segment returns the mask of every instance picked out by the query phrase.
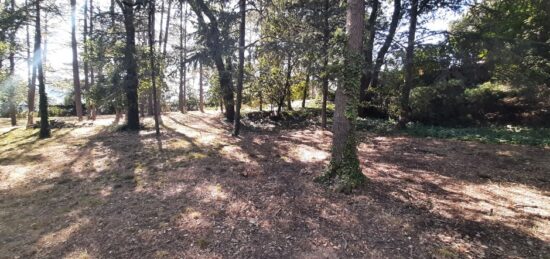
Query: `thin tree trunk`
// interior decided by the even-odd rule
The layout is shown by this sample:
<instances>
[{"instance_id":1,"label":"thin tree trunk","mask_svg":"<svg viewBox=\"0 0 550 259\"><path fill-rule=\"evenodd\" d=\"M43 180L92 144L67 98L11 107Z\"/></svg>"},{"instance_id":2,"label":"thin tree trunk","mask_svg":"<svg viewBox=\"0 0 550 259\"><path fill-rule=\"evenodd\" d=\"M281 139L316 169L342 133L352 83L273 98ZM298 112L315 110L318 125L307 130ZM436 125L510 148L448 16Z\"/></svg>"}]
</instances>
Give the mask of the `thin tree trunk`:
<instances>
[{"instance_id":1,"label":"thin tree trunk","mask_svg":"<svg viewBox=\"0 0 550 259\"><path fill-rule=\"evenodd\" d=\"M259 97L259 111L263 111L263 96L261 91L260 90Z\"/></svg>"},{"instance_id":2,"label":"thin tree trunk","mask_svg":"<svg viewBox=\"0 0 550 259\"><path fill-rule=\"evenodd\" d=\"M47 97L45 89L44 76L42 64L41 38L40 15L40 0L36 0L35 5L36 10L35 35L34 60L34 66L37 71L38 75L39 99L40 121L40 125L39 138L49 138L51 135L49 123L48 118L48 108Z\"/></svg>"},{"instance_id":3,"label":"thin tree trunk","mask_svg":"<svg viewBox=\"0 0 550 259\"><path fill-rule=\"evenodd\" d=\"M17 30L13 28L9 35L10 46L9 47L9 60L10 64L9 73L9 78L13 78L15 75L15 55L16 45L15 38ZM15 99L15 86L11 87L12 95L9 99L9 110L11 122L11 126L17 126L17 105ZM11 0L10 5L10 13L14 15L16 7L15 4L15 0Z\"/></svg>"},{"instance_id":4,"label":"thin tree trunk","mask_svg":"<svg viewBox=\"0 0 550 259\"><path fill-rule=\"evenodd\" d=\"M202 62L199 62L199 110L202 112L204 112L204 98L203 81L203 66Z\"/></svg>"},{"instance_id":5,"label":"thin tree trunk","mask_svg":"<svg viewBox=\"0 0 550 259\"><path fill-rule=\"evenodd\" d=\"M287 109L289 110L293 110L292 105L292 101L291 82L291 75L293 66L292 63L292 57L290 53L289 53L287 57L287 70L285 84L285 90L287 97L286 96L287 102Z\"/></svg>"},{"instance_id":6,"label":"thin tree trunk","mask_svg":"<svg viewBox=\"0 0 550 259\"><path fill-rule=\"evenodd\" d=\"M240 125L242 97L244 77L244 60L245 38L245 33L246 25L245 27L246 17L246 0L239 0L240 19L239 38L239 53L237 87L236 107L234 124L234 128L233 135L238 136L240 132Z\"/></svg>"},{"instance_id":7,"label":"thin tree trunk","mask_svg":"<svg viewBox=\"0 0 550 259\"><path fill-rule=\"evenodd\" d=\"M167 53L167 45L169 34L169 28L171 16L171 12L172 0L168 0L167 18L166 22L165 33L163 49L163 58L165 58Z\"/></svg>"},{"instance_id":8,"label":"thin tree trunk","mask_svg":"<svg viewBox=\"0 0 550 259\"><path fill-rule=\"evenodd\" d=\"M367 97L366 93L371 80L373 64L373 57L374 43L376 32L376 21L378 14L379 4L379 0L372 0L372 9L368 20L367 29L369 34L364 53L365 60L365 64L360 83L359 104L359 117L367 117L367 109L366 105Z\"/></svg>"},{"instance_id":9,"label":"thin tree trunk","mask_svg":"<svg viewBox=\"0 0 550 259\"><path fill-rule=\"evenodd\" d=\"M88 35L91 40L93 36L93 0L88 0L90 1L89 4L90 4L89 9L89 31ZM95 78L94 67L92 62L89 62L89 63L90 83L92 87L95 83ZM91 53L94 53L92 48Z\"/></svg>"},{"instance_id":10,"label":"thin tree trunk","mask_svg":"<svg viewBox=\"0 0 550 259\"><path fill-rule=\"evenodd\" d=\"M186 97L186 66L185 62L186 54L186 40L187 34L186 36L187 12L187 8L184 7L186 3L181 2L180 28L180 49L179 53L180 57L180 63L179 72L180 76L179 91L179 110L183 113L187 112Z\"/></svg>"},{"instance_id":11,"label":"thin tree trunk","mask_svg":"<svg viewBox=\"0 0 550 259\"><path fill-rule=\"evenodd\" d=\"M76 0L71 0L72 15L71 16L71 43L73 58L72 64L73 66L73 72L74 94L74 102L77 116L79 121L81 121L83 113L82 109L81 96L81 92L79 72L78 55L77 51L76 30Z\"/></svg>"},{"instance_id":12,"label":"thin tree trunk","mask_svg":"<svg viewBox=\"0 0 550 259\"><path fill-rule=\"evenodd\" d=\"M154 29L155 25L155 1L153 0L152 1L149 6L149 32L149 52L151 77L153 97L154 107L155 107L154 114L155 127L156 135L159 136L160 134L159 122L158 118L159 116L157 102L156 89L157 91L156 84L156 80L155 47L155 41L154 43L155 33Z\"/></svg>"},{"instance_id":13,"label":"thin tree trunk","mask_svg":"<svg viewBox=\"0 0 550 259\"><path fill-rule=\"evenodd\" d=\"M84 14L83 19L84 23L83 34L83 44L84 58L83 67L85 80L84 81L84 91L88 91L90 87L89 76L89 66L87 41L88 31L88 20L87 16L88 12L88 0L84 0Z\"/></svg>"},{"instance_id":14,"label":"thin tree trunk","mask_svg":"<svg viewBox=\"0 0 550 259\"><path fill-rule=\"evenodd\" d=\"M328 63L329 59L328 52L330 38L329 15L329 11L330 5L329 0L324 0L324 9L323 13L324 17L323 28L323 46L322 50L323 62L322 68L323 72L322 77L322 98L321 119L321 123L323 128L327 128L327 110L328 90L329 84L328 67Z\"/></svg>"},{"instance_id":15,"label":"thin tree trunk","mask_svg":"<svg viewBox=\"0 0 550 259\"><path fill-rule=\"evenodd\" d=\"M409 122L410 118L411 109L409 105L409 97L413 82L414 76L414 49L416 28L417 24L418 6L418 0L412 0L411 4L410 19L408 39L406 51L405 70L405 81L403 86L401 90L400 105L400 115L397 126L398 128L402 129L406 127L407 122Z\"/></svg>"},{"instance_id":16,"label":"thin tree trunk","mask_svg":"<svg viewBox=\"0 0 550 259\"><path fill-rule=\"evenodd\" d=\"M165 0L162 0L161 5L160 15L161 14L160 20L160 24L159 41L159 51L160 53L162 49L163 37L163 29L164 13L165 7L164 9Z\"/></svg>"},{"instance_id":17,"label":"thin tree trunk","mask_svg":"<svg viewBox=\"0 0 550 259\"><path fill-rule=\"evenodd\" d=\"M33 126L34 122L35 98L35 93L36 69L35 69L31 58L30 31L28 23L26 26L26 42L27 50L28 84L28 88L27 103L28 107L27 122L27 128L31 128ZM25 5L26 7L29 1L25 0ZM27 17L29 17L28 8L26 12Z\"/></svg>"},{"instance_id":18,"label":"thin tree trunk","mask_svg":"<svg viewBox=\"0 0 550 259\"><path fill-rule=\"evenodd\" d=\"M308 96L308 93L310 81L310 69L308 68L307 70L306 79L303 92L302 103L302 108L305 108L306 106L306 100Z\"/></svg>"},{"instance_id":19,"label":"thin tree trunk","mask_svg":"<svg viewBox=\"0 0 550 259\"><path fill-rule=\"evenodd\" d=\"M126 69L126 74L124 78L124 83L126 92L127 108L127 129L138 131L140 130L139 118L138 95L138 82L137 65L135 57L136 55L135 34L134 19L134 10L132 6L127 6L126 3L133 4L133 0L125 0L124 3L120 0L116 0L123 13L126 33L126 37L124 65Z\"/></svg>"},{"instance_id":20,"label":"thin tree trunk","mask_svg":"<svg viewBox=\"0 0 550 259\"><path fill-rule=\"evenodd\" d=\"M357 142L355 134L355 125L360 79L362 71L361 65L362 61L363 26L364 22L364 0L347 0L347 18L346 25L347 43L344 62L345 66L344 82L338 86L336 91L335 110L333 128L332 154L329 171L324 177L330 179L335 179L336 191L349 193L354 188L363 182L365 177L360 170L357 154Z\"/></svg>"}]
</instances>

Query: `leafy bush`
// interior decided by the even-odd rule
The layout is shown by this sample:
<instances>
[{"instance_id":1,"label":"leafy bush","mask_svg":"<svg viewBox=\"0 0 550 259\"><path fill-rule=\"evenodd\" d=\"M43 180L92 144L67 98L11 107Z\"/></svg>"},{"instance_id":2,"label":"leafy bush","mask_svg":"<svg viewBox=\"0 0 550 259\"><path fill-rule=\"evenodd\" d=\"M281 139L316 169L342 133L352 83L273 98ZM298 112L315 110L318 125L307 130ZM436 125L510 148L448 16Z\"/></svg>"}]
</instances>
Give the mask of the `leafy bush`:
<instances>
[{"instance_id":1,"label":"leafy bush","mask_svg":"<svg viewBox=\"0 0 550 259\"><path fill-rule=\"evenodd\" d=\"M463 95L464 89L462 82L458 80L451 80L447 81L441 81L432 85L423 87L418 87L411 90L411 99L412 117L415 121L419 121L424 123L435 124L435 125L464 123L467 119L467 113L465 109L465 100Z\"/></svg>"},{"instance_id":2,"label":"leafy bush","mask_svg":"<svg viewBox=\"0 0 550 259\"><path fill-rule=\"evenodd\" d=\"M497 107L497 105L507 94L508 88L501 84L486 82L476 87L464 90L464 95L470 107L470 111L482 113L494 112Z\"/></svg>"}]
</instances>

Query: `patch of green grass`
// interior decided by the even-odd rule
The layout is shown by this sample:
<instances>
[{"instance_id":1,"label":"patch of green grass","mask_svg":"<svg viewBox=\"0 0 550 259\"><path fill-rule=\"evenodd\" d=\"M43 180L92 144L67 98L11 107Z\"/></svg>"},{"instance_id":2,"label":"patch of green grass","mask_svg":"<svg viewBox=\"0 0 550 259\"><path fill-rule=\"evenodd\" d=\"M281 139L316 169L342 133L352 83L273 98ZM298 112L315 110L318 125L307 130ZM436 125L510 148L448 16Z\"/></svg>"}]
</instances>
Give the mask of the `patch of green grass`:
<instances>
[{"instance_id":1,"label":"patch of green grass","mask_svg":"<svg viewBox=\"0 0 550 259\"><path fill-rule=\"evenodd\" d=\"M546 147L550 145L550 128L535 128L507 126L477 127L453 128L437 126L429 126L416 123L408 126L406 130L395 130L395 121L376 119L359 119L357 128L381 134L403 134L418 137L429 137L445 139L451 139L469 141L475 141L485 143L508 144L516 144L538 146Z\"/></svg>"}]
</instances>

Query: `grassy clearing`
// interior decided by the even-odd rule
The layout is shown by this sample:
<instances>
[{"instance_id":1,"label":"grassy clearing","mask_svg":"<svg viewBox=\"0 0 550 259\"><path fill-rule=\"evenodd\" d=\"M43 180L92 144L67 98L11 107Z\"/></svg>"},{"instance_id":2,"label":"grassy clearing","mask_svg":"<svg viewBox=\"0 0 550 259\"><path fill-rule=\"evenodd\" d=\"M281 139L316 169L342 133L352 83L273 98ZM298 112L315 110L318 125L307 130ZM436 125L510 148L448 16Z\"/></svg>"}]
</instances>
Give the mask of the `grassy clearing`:
<instances>
[{"instance_id":1,"label":"grassy clearing","mask_svg":"<svg viewBox=\"0 0 550 259\"><path fill-rule=\"evenodd\" d=\"M390 120L372 119L358 119L358 128L374 132L380 134L404 134L417 137L428 137L469 141L475 141L485 143L510 144L516 144L547 147L550 146L550 128L534 128L506 126L480 127L453 128L437 126L429 126L416 123L411 125L406 130L395 130L395 122Z\"/></svg>"}]
</instances>

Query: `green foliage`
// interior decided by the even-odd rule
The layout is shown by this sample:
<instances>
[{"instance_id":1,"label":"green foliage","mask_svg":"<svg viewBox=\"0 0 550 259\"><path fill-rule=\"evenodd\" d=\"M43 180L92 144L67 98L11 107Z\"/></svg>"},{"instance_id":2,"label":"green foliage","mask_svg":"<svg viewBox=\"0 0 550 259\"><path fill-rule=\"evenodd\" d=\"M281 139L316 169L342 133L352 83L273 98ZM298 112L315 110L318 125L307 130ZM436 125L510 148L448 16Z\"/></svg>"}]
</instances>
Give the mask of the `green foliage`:
<instances>
[{"instance_id":1,"label":"green foliage","mask_svg":"<svg viewBox=\"0 0 550 259\"><path fill-rule=\"evenodd\" d=\"M550 39L550 23L548 18L550 14L550 1L544 0L493 0L483 2L471 8L466 15L453 26L451 41L460 57L467 63L484 63L489 67L494 79L517 86L549 84L550 72L550 47L548 43Z\"/></svg>"},{"instance_id":2,"label":"green foliage","mask_svg":"<svg viewBox=\"0 0 550 259\"><path fill-rule=\"evenodd\" d=\"M396 130L395 127L396 122L391 120L373 119L360 119L358 122L358 128L380 134L389 135L402 134L419 137L427 137L468 141L473 141L485 143L504 144L516 144L538 146L550 146L550 128L536 128L522 127L504 126L482 127L473 127L457 128L437 126L429 126L418 123L412 123L406 130Z\"/></svg>"}]
</instances>

